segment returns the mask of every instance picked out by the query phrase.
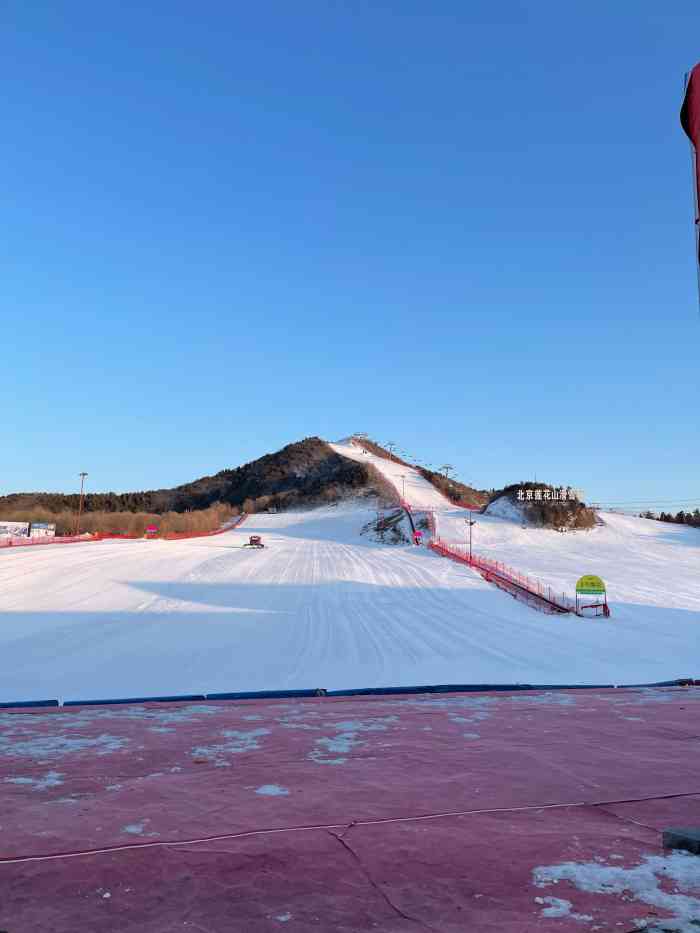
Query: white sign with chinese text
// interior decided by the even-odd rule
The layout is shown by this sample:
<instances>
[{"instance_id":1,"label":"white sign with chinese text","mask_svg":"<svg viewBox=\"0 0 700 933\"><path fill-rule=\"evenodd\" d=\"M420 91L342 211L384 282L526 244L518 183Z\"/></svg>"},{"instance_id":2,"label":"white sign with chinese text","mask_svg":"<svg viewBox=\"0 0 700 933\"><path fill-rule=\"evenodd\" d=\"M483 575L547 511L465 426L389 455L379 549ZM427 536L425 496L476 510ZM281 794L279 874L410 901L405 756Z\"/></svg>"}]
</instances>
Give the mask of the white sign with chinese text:
<instances>
[{"instance_id":1,"label":"white sign with chinese text","mask_svg":"<svg viewBox=\"0 0 700 933\"><path fill-rule=\"evenodd\" d=\"M538 489L522 488L518 490L517 497L519 501L535 501L539 502L556 501L582 501L584 495L583 490L569 487L560 487L553 489Z\"/></svg>"}]
</instances>

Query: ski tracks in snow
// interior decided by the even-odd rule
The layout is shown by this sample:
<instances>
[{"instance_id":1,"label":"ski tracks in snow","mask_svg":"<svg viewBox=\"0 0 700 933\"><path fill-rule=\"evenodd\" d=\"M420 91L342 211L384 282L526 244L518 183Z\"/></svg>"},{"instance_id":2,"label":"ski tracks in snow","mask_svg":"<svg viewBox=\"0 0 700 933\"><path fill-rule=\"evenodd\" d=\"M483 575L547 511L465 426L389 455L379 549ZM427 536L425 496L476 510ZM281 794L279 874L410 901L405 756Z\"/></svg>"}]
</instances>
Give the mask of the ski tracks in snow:
<instances>
[{"instance_id":1,"label":"ski tracks in snow","mask_svg":"<svg viewBox=\"0 0 700 933\"><path fill-rule=\"evenodd\" d=\"M590 558L597 539L618 587L625 579L641 603L643 587L649 591L649 606L636 606L607 622L551 617L536 612L488 584L474 571L415 546L381 546L359 535L374 512L356 504L307 512L250 516L244 527L215 537L167 542L119 541L25 549L0 554L0 596L3 612L0 628L0 699L29 699L44 696L86 697L325 687L329 689L445 683L525 682L536 683L645 682L699 673L697 627L700 615L690 609L700 594L691 579L685 608L663 609L675 573L685 576L699 552L687 541L672 540L670 553L682 564L683 574L670 563L655 564L664 552L658 540L614 525L584 537L549 534L536 543L535 534L501 521L480 522L478 531L486 544L515 566L549 569L543 576L570 573L582 551ZM263 537L264 550L242 549L249 533ZM654 549L654 562L642 562L649 548Z\"/></svg>"}]
</instances>

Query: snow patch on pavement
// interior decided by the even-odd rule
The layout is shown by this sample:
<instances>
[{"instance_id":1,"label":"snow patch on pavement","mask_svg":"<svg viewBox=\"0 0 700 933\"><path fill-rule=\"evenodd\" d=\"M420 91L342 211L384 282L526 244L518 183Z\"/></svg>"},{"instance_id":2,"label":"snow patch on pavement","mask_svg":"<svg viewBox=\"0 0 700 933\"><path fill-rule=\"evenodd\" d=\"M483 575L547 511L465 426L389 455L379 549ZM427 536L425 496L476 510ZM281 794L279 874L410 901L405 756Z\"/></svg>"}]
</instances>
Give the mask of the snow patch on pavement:
<instances>
[{"instance_id":1,"label":"snow patch on pavement","mask_svg":"<svg viewBox=\"0 0 700 933\"><path fill-rule=\"evenodd\" d=\"M246 732L235 730L222 730L221 734L227 741L207 746L195 746L191 751L192 756L196 758L205 758L213 761L219 766L228 766L225 756L249 752L260 748L259 739L263 736L270 734L270 729L260 728Z\"/></svg>"},{"instance_id":2,"label":"snow patch on pavement","mask_svg":"<svg viewBox=\"0 0 700 933\"><path fill-rule=\"evenodd\" d=\"M394 716L382 717L384 718L361 720L352 720L335 723L332 727L336 730L336 736L319 738L315 742L316 748L311 751L307 757L320 764L331 764L336 765L343 764L347 761L347 757L353 749L366 744L358 737L360 733L380 731L386 731L389 725L398 722L398 717Z\"/></svg>"},{"instance_id":3,"label":"snow patch on pavement","mask_svg":"<svg viewBox=\"0 0 700 933\"><path fill-rule=\"evenodd\" d=\"M32 737L21 737L11 730L0 734L0 754L9 757L25 757L38 760L60 758L78 752L90 750L101 756L111 754L125 748L129 740L105 733L95 737L68 735L55 735L37 734Z\"/></svg>"},{"instance_id":4,"label":"snow patch on pavement","mask_svg":"<svg viewBox=\"0 0 700 933\"><path fill-rule=\"evenodd\" d=\"M3 783L31 786L33 790L43 791L50 787L58 786L64 783L62 779L64 774L54 771L49 771L43 778L23 777L7 777L3 779Z\"/></svg>"},{"instance_id":5,"label":"snow patch on pavement","mask_svg":"<svg viewBox=\"0 0 700 933\"><path fill-rule=\"evenodd\" d=\"M669 912L670 918L656 921L644 921L640 928L649 931L672 931L676 933L696 933L700 924L700 857L683 852L674 852L665 856L647 855L640 864L631 868L603 864L599 862L569 862L547 866L539 866L533 870L533 882L540 888L566 880L582 892L612 895L625 895L636 901ZM664 881L673 885L673 891L664 890L661 885Z\"/></svg>"},{"instance_id":6,"label":"snow patch on pavement","mask_svg":"<svg viewBox=\"0 0 700 933\"><path fill-rule=\"evenodd\" d=\"M289 795L289 790L281 786L274 784L267 784L259 787L255 790L255 793L262 796L285 796Z\"/></svg>"},{"instance_id":7,"label":"snow patch on pavement","mask_svg":"<svg viewBox=\"0 0 700 933\"><path fill-rule=\"evenodd\" d=\"M146 825L151 822L148 818L143 820L125 825L121 831L128 834L140 836L145 835L150 838L153 837L158 837L160 834L156 832L151 832L145 833Z\"/></svg>"},{"instance_id":8,"label":"snow patch on pavement","mask_svg":"<svg viewBox=\"0 0 700 933\"><path fill-rule=\"evenodd\" d=\"M594 918L591 915L571 913L572 903L565 899L547 896L549 897L536 897L535 902L539 904L547 904L548 906L543 908L541 913L543 917L557 918L566 917L570 919L586 922L592 922Z\"/></svg>"}]
</instances>

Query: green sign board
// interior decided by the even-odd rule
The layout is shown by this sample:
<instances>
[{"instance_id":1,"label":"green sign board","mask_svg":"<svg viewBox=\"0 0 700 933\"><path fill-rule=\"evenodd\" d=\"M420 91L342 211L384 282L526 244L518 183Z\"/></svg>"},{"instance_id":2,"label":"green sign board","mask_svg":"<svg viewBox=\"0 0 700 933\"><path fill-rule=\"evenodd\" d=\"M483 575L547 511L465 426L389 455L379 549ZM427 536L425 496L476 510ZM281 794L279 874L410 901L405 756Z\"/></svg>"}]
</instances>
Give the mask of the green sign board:
<instances>
[{"instance_id":1,"label":"green sign board","mask_svg":"<svg viewBox=\"0 0 700 933\"><path fill-rule=\"evenodd\" d=\"M576 594L595 595L602 595L606 593L605 585L603 581L600 577L593 575L583 575L576 583Z\"/></svg>"}]
</instances>

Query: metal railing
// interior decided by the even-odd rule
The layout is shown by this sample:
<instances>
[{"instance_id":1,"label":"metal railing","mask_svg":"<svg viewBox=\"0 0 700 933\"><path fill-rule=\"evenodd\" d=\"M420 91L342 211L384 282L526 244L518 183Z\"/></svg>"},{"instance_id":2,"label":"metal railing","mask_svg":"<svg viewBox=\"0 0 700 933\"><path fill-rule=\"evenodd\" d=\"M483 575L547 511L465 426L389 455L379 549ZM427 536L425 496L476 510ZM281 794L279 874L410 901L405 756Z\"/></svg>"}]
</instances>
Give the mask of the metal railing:
<instances>
[{"instance_id":1,"label":"metal railing","mask_svg":"<svg viewBox=\"0 0 700 933\"><path fill-rule=\"evenodd\" d=\"M576 611L575 603L564 593L559 594L549 586L536 578L521 573L505 563L475 554L465 545L454 542L447 543L440 538L434 513L429 511L428 518L432 539L429 545L431 549L440 554L475 568L485 579L536 609L553 613L568 613Z\"/></svg>"}]
</instances>

